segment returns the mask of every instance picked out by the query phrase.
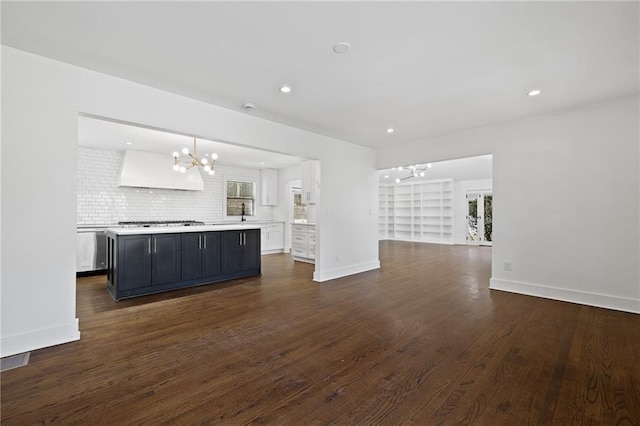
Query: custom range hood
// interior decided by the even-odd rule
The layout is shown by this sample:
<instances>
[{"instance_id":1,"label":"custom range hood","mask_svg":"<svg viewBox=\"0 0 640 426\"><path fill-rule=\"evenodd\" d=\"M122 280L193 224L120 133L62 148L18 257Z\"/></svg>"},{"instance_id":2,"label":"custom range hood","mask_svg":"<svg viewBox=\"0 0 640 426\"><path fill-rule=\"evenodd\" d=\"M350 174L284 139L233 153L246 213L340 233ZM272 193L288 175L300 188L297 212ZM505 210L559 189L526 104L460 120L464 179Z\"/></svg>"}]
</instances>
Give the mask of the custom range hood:
<instances>
[{"instance_id":1,"label":"custom range hood","mask_svg":"<svg viewBox=\"0 0 640 426\"><path fill-rule=\"evenodd\" d=\"M195 167L187 170L183 173L174 171L173 168L174 162L171 155L133 150L127 150L124 155L118 179L118 186L152 188L172 189L179 190L195 190L202 191L204 188L204 183L199 170Z\"/></svg>"}]
</instances>

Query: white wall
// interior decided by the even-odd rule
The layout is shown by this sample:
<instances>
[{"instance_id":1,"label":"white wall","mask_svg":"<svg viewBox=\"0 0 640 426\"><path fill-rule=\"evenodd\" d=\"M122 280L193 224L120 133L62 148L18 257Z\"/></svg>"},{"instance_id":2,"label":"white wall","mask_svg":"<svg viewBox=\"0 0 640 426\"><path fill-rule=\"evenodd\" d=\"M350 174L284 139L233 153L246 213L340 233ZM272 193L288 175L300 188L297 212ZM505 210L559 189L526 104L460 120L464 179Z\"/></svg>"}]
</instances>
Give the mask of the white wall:
<instances>
[{"instance_id":1,"label":"white wall","mask_svg":"<svg viewBox=\"0 0 640 426\"><path fill-rule=\"evenodd\" d=\"M467 211L466 193L469 191L478 190L492 190L493 184L492 179L474 179L470 180L454 180L454 244L467 244L466 238L467 234L467 221L466 217Z\"/></svg>"},{"instance_id":2,"label":"white wall","mask_svg":"<svg viewBox=\"0 0 640 426\"><path fill-rule=\"evenodd\" d=\"M639 100L637 95L455 134L403 146L399 149L382 149L378 151L378 168L417 161L434 161L493 153L494 236L491 288L504 290L640 313L640 173ZM512 262L512 272L504 271L504 261Z\"/></svg>"},{"instance_id":3,"label":"white wall","mask_svg":"<svg viewBox=\"0 0 640 426\"><path fill-rule=\"evenodd\" d=\"M195 134L208 139L231 142L307 158L320 158L322 166L321 194L315 279L321 281L326 279L379 267L377 239L377 218L374 214L377 208L377 176L374 150L264 120L245 114L58 62L3 46L2 51L2 220L0 229L2 233L2 341L1 356L74 340L80 336L75 311L75 245L77 170L77 115L82 113L122 120L185 134ZM344 191L344 182L349 182L350 194ZM18 160L29 157L28 167Z\"/></svg>"}]
</instances>

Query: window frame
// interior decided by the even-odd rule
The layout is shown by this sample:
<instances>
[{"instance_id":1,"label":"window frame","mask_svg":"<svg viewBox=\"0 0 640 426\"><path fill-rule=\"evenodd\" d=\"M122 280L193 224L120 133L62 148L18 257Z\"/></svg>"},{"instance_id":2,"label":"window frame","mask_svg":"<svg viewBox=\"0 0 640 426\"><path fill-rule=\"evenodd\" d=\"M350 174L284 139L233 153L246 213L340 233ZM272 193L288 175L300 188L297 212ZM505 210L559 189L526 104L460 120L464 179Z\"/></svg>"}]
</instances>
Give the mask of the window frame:
<instances>
[{"instance_id":1,"label":"window frame","mask_svg":"<svg viewBox=\"0 0 640 426\"><path fill-rule=\"evenodd\" d=\"M234 220L241 217L241 215L228 215L227 204L228 199L227 192L228 183L231 182L248 183L252 184L253 190L252 189L253 215L244 214L246 218L255 218L257 215L258 204L257 199L257 192L258 190L257 185L257 180L252 179L232 178L226 178L226 176L223 180L223 216L225 220Z\"/></svg>"}]
</instances>

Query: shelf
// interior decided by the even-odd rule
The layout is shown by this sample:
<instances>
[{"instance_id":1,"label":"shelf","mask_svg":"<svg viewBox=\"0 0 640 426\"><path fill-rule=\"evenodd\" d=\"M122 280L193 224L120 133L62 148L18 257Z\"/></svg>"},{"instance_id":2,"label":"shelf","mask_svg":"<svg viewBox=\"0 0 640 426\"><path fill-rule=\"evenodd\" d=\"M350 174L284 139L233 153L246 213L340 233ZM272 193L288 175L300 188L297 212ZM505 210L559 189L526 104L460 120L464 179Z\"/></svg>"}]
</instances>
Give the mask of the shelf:
<instances>
[{"instance_id":1,"label":"shelf","mask_svg":"<svg viewBox=\"0 0 640 426\"><path fill-rule=\"evenodd\" d=\"M446 242L451 243L453 239L453 180L436 180L431 181L380 186L379 207L379 238L412 241L439 242Z\"/></svg>"}]
</instances>

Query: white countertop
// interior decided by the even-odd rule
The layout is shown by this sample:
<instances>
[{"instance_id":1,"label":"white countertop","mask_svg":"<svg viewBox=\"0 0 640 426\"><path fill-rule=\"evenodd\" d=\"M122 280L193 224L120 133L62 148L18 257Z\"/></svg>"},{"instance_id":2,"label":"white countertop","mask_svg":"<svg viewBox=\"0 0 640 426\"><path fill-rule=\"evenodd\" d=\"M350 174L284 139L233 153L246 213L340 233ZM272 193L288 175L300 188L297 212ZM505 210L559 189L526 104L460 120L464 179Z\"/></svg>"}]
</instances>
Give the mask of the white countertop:
<instances>
[{"instance_id":1,"label":"white countertop","mask_svg":"<svg viewBox=\"0 0 640 426\"><path fill-rule=\"evenodd\" d=\"M209 225L179 226L143 227L125 228L111 228L107 229L107 232L117 235L133 235L154 234L177 233L205 232L214 231L236 230L243 229L259 229L262 227L257 223L248 223L244 223Z\"/></svg>"}]
</instances>

